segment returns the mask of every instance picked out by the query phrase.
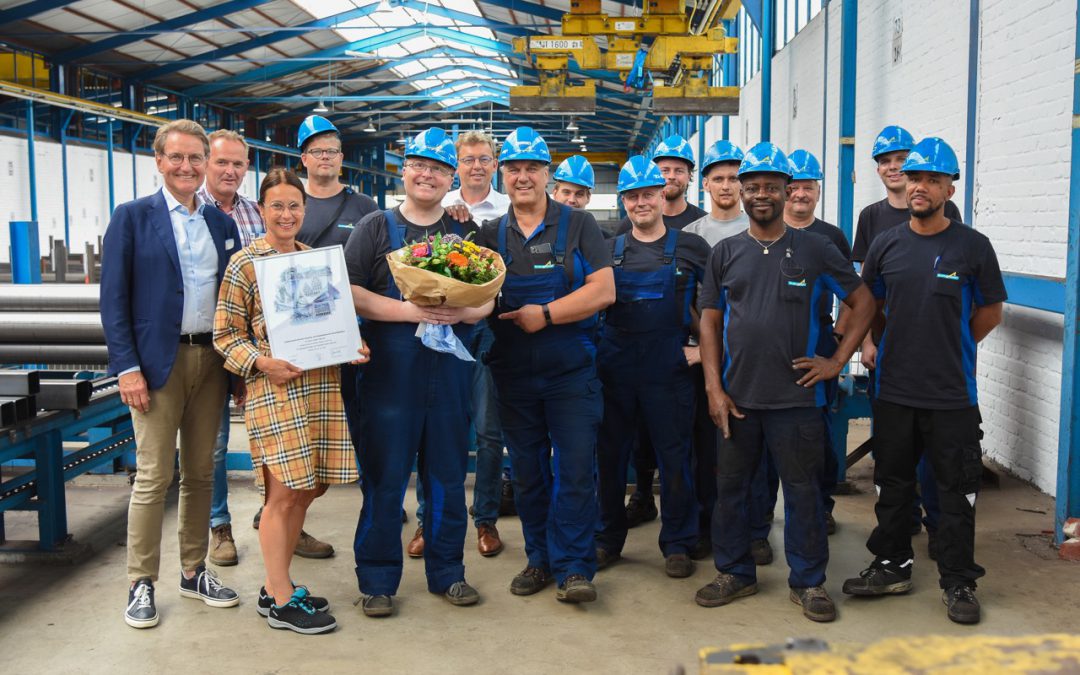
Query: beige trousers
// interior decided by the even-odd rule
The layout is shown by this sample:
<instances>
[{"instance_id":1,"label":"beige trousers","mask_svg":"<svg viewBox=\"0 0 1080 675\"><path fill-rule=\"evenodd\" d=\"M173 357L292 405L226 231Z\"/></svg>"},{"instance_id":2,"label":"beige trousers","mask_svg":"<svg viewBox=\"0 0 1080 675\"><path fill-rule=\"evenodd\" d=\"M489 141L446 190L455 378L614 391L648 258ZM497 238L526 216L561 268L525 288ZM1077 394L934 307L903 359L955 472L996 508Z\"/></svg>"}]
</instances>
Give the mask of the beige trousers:
<instances>
[{"instance_id":1,"label":"beige trousers","mask_svg":"<svg viewBox=\"0 0 1080 675\"><path fill-rule=\"evenodd\" d=\"M179 431L179 476L178 531L181 570L193 570L204 562L207 549L214 466L213 450L229 382L222 359L211 346L180 344L171 375L163 387L149 392L150 404L149 413L131 412L136 445L136 475L129 505L127 543L127 570L130 583L144 576L157 582L160 563L160 550L166 493L173 480Z\"/></svg>"}]
</instances>

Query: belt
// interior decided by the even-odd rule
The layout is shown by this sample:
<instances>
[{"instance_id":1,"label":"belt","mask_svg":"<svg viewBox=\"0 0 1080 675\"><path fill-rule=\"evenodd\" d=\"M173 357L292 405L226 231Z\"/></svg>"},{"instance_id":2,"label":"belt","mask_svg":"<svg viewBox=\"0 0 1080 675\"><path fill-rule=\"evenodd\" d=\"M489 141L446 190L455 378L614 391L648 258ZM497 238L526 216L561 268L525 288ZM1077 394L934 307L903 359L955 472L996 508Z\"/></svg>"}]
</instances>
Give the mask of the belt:
<instances>
[{"instance_id":1,"label":"belt","mask_svg":"<svg viewBox=\"0 0 1080 675\"><path fill-rule=\"evenodd\" d=\"M212 344L213 337L213 333L209 332L204 333L188 334L181 334L178 341L182 344L208 346Z\"/></svg>"}]
</instances>

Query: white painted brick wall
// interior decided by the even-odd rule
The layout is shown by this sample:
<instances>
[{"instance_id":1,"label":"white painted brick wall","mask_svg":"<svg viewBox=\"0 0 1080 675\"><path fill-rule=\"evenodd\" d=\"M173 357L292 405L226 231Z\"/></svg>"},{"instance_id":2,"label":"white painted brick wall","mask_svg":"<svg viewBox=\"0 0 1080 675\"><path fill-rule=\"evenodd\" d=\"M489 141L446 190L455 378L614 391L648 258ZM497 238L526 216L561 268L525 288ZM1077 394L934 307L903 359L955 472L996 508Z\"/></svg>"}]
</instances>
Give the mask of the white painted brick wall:
<instances>
[{"instance_id":1,"label":"white painted brick wall","mask_svg":"<svg viewBox=\"0 0 1080 675\"><path fill-rule=\"evenodd\" d=\"M1004 271L1061 277L1065 275L1073 59L1076 3L1050 0L1017 3L1006 0L982 0L980 19L979 93L974 224L992 239ZM901 123L917 137L936 135L945 138L957 152L965 176L969 6L967 2L863 0L859 4L855 165L855 212L884 195L869 154L875 134L886 124ZM985 453L1046 492L1055 493L1062 343L1062 316L1007 305L1003 324L980 347L979 382L984 421ZM773 58L772 140L787 151L801 146L822 157L822 107L825 16L822 12ZM829 7L828 94L823 218L836 223L837 198L841 1ZM731 140L746 147L760 137L760 74L745 85L741 98L741 115L730 120ZM902 27L901 59L893 63L893 33L898 22ZM720 138L720 117L706 124L706 144ZM961 179L954 198L963 213L966 199ZM792 106L797 82L797 108Z\"/></svg>"}]
</instances>

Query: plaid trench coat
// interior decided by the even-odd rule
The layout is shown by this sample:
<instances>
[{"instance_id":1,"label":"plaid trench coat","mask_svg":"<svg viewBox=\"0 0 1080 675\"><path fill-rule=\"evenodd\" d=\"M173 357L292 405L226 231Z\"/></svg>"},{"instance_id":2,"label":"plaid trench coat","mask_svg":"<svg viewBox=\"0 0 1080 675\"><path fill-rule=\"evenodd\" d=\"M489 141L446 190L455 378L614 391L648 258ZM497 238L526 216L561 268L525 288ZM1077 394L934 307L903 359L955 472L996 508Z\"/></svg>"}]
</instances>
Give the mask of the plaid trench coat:
<instances>
[{"instance_id":1,"label":"plaid trench coat","mask_svg":"<svg viewBox=\"0 0 1080 675\"><path fill-rule=\"evenodd\" d=\"M272 356L255 275L254 259L277 253L263 237L259 237L233 256L226 269L219 295L214 324L214 347L225 359L225 368L246 379L245 420L257 482L261 483L263 465L278 480L291 489L310 490L320 485L356 482L358 474L340 391L340 370L337 366L306 370L302 376L283 385L275 385L253 365L258 356ZM298 250L310 248L297 242Z\"/></svg>"}]
</instances>

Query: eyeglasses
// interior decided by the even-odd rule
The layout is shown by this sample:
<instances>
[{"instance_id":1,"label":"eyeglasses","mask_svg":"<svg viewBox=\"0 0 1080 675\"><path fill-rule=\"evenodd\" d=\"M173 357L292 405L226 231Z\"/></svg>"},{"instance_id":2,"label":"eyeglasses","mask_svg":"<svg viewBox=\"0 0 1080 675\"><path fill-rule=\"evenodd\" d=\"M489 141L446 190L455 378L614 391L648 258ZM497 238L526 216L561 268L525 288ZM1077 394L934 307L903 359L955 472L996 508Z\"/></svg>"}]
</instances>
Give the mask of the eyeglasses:
<instances>
[{"instance_id":1,"label":"eyeglasses","mask_svg":"<svg viewBox=\"0 0 1080 675\"><path fill-rule=\"evenodd\" d=\"M765 185L749 184L742 186L742 193L749 196L752 196L760 193L764 193L770 196L776 196L782 193L786 189L782 186L772 185Z\"/></svg>"},{"instance_id":2,"label":"eyeglasses","mask_svg":"<svg viewBox=\"0 0 1080 675\"><path fill-rule=\"evenodd\" d=\"M404 162L404 166L422 174L428 170L434 175L446 177L452 176L454 172L451 168L443 166L414 161Z\"/></svg>"},{"instance_id":3,"label":"eyeglasses","mask_svg":"<svg viewBox=\"0 0 1080 675\"><path fill-rule=\"evenodd\" d=\"M471 166L476 163L483 167L487 167L494 161L493 157L487 156L475 157L469 156L459 160L460 163L467 166Z\"/></svg>"},{"instance_id":4,"label":"eyeglasses","mask_svg":"<svg viewBox=\"0 0 1080 675\"><path fill-rule=\"evenodd\" d=\"M272 202L267 207L270 211L276 214L280 214L287 210L294 214L301 213L304 209L304 205L296 202L291 202L287 204L280 202Z\"/></svg>"},{"instance_id":5,"label":"eyeglasses","mask_svg":"<svg viewBox=\"0 0 1080 675\"><path fill-rule=\"evenodd\" d=\"M334 159L343 154L341 149L330 148L328 149L316 149L308 150L307 154L317 159Z\"/></svg>"},{"instance_id":6,"label":"eyeglasses","mask_svg":"<svg viewBox=\"0 0 1080 675\"><path fill-rule=\"evenodd\" d=\"M181 153L172 153L164 156L165 158L172 166L179 166L183 164L186 159L191 167L197 167L203 165L207 158L203 155L198 154L190 155L185 155Z\"/></svg>"}]
</instances>

